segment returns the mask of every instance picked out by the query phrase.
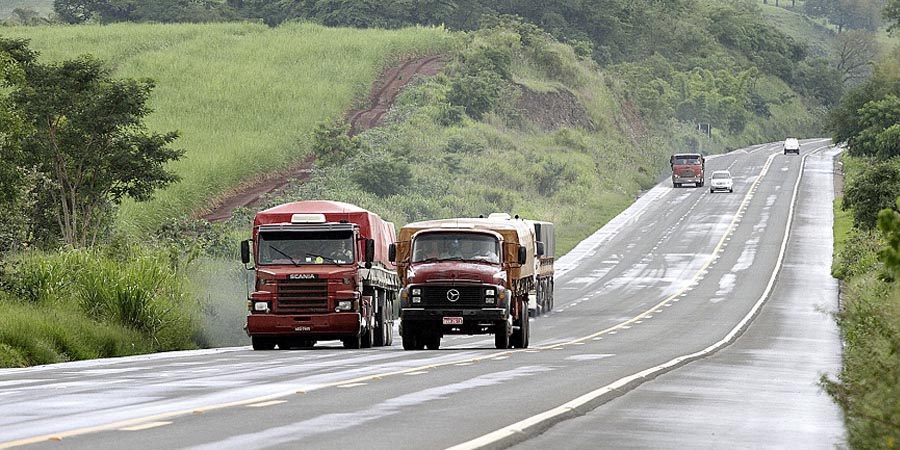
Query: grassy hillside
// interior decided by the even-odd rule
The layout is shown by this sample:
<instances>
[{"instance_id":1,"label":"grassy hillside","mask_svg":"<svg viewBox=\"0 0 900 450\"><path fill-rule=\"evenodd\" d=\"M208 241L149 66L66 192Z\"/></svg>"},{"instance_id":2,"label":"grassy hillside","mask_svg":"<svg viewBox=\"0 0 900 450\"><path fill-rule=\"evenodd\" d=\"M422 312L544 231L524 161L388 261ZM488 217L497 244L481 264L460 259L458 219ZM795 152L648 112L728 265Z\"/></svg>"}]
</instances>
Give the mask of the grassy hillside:
<instances>
[{"instance_id":1,"label":"grassy hillside","mask_svg":"<svg viewBox=\"0 0 900 450\"><path fill-rule=\"evenodd\" d=\"M836 35L835 31L799 12L782 7L776 7L772 1L767 4L758 3L767 21L792 38L808 46L810 54L814 56L825 57L831 56L833 52L832 43ZM797 8L801 9L802 5L798 4Z\"/></svg>"},{"instance_id":2,"label":"grassy hillside","mask_svg":"<svg viewBox=\"0 0 900 450\"><path fill-rule=\"evenodd\" d=\"M304 198L334 198L372 209L400 225L410 221L433 218L471 216L501 211L557 223L558 257L628 206L642 189L654 183L665 166L670 149L645 136L633 136L610 86L615 84L592 61L576 56L571 47L547 40L539 31L513 25L468 34L465 43L451 54L451 62L443 76L413 84L399 98L387 118L387 124L359 135L359 149L335 164L323 165L307 184L271 203ZM502 87L482 121L454 114L459 86L485 86L484 90L470 87L463 101L482 95L490 87Z\"/></svg>"},{"instance_id":3,"label":"grassy hillside","mask_svg":"<svg viewBox=\"0 0 900 450\"><path fill-rule=\"evenodd\" d=\"M243 181L281 169L303 158L309 147L303 143L317 122L340 116L357 99L363 98L380 71L400 58L445 51L452 42L451 34L436 28L413 28L395 31L338 29L306 24L290 24L274 29L258 24L170 25L148 24L121 24L105 26L49 27L21 27L0 29L0 36L31 38L31 47L41 52L44 61L68 59L87 52L112 64L118 77L150 77L157 83L150 105L154 110L145 123L156 132L178 130L182 136L174 145L187 151L185 158L171 166L184 180L160 193L148 204L127 203L122 207L120 225L131 232L153 230L168 217L185 215Z\"/></svg>"}]
</instances>

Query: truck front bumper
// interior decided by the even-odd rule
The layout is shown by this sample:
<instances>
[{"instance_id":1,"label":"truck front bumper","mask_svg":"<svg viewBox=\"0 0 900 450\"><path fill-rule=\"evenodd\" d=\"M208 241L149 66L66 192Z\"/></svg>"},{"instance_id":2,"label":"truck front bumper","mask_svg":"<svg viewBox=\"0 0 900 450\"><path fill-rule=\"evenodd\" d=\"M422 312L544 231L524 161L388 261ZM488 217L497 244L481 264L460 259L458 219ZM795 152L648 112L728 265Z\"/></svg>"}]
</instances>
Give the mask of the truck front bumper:
<instances>
[{"instance_id":1,"label":"truck front bumper","mask_svg":"<svg viewBox=\"0 0 900 450\"><path fill-rule=\"evenodd\" d=\"M291 336L322 340L337 339L358 336L364 327L360 314L355 312L338 313L307 315L252 314L247 316L247 333L251 336Z\"/></svg>"},{"instance_id":2,"label":"truck front bumper","mask_svg":"<svg viewBox=\"0 0 900 450\"><path fill-rule=\"evenodd\" d=\"M492 327L498 323L507 321L509 317L509 311L505 308L458 309L408 308L402 308L401 313L401 333L404 326L409 326L421 329L441 330L441 334L478 334L491 332Z\"/></svg>"}]
</instances>

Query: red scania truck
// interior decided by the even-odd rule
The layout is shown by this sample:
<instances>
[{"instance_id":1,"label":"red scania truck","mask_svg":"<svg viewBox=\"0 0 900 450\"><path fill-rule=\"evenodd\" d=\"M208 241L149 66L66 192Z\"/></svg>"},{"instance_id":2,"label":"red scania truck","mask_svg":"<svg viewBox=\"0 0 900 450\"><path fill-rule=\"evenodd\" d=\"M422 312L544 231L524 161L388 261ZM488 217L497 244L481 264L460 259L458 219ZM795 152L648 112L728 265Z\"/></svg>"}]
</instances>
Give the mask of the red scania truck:
<instances>
[{"instance_id":1,"label":"red scania truck","mask_svg":"<svg viewBox=\"0 0 900 450\"><path fill-rule=\"evenodd\" d=\"M242 242L241 257L246 266L253 256L256 288L249 295L246 329L255 350L270 350L274 348L309 347L322 340L341 340L345 348L364 348L374 346L391 345L393 338L394 304L400 286L398 276L388 260L388 247L396 237L394 225L381 219L378 215L350 204L330 201L301 201L282 205L259 212L255 216L251 240Z\"/></svg>"},{"instance_id":2,"label":"red scania truck","mask_svg":"<svg viewBox=\"0 0 900 450\"><path fill-rule=\"evenodd\" d=\"M685 184L691 183L698 187L703 187L705 183L705 158L699 153L681 153L670 156L670 164L672 171L672 177L673 187L677 188Z\"/></svg>"},{"instance_id":3,"label":"red scania truck","mask_svg":"<svg viewBox=\"0 0 900 450\"><path fill-rule=\"evenodd\" d=\"M503 349L511 347L527 348L530 338L528 311L529 293L535 291L537 253L544 247L536 244L534 227L523 220L513 219L506 217L444 219L411 223L401 228L397 244L390 247L390 256L397 264L398 273L403 287L401 291L401 336L405 350L438 349L443 336L449 334L494 334L496 347Z\"/></svg>"}]
</instances>

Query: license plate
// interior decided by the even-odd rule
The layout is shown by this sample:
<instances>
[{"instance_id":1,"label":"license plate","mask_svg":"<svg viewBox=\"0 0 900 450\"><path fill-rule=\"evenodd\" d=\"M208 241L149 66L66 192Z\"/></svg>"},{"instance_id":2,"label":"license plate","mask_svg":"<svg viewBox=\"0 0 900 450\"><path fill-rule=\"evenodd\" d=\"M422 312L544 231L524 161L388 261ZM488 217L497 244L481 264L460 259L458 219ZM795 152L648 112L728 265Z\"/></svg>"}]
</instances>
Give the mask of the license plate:
<instances>
[{"instance_id":1,"label":"license plate","mask_svg":"<svg viewBox=\"0 0 900 450\"><path fill-rule=\"evenodd\" d=\"M461 317L444 317L443 320L443 324L446 325L459 325L463 324L463 318Z\"/></svg>"}]
</instances>

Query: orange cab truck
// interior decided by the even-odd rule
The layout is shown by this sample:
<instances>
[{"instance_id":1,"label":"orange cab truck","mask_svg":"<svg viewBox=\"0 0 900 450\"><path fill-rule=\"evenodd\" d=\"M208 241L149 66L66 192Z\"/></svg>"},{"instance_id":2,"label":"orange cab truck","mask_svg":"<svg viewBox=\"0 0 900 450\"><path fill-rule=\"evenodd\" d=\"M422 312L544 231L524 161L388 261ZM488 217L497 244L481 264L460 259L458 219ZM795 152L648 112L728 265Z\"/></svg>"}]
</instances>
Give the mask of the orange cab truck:
<instances>
[{"instance_id":1,"label":"orange cab truck","mask_svg":"<svg viewBox=\"0 0 900 450\"><path fill-rule=\"evenodd\" d=\"M401 228L398 240L390 249L391 259L396 262L401 285L400 329L404 350L438 349L443 336L450 334L495 334L495 347L503 349L513 347L526 348L529 343L528 294L534 289L536 246L534 240L534 229L524 220L495 217L489 218L460 218L414 222Z\"/></svg>"},{"instance_id":2,"label":"orange cab truck","mask_svg":"<svg viewBox=\"0 0 900 450\"><path fill-rule=\"evenodd\" d=\"M255 216L252 234L252 255L255 262L255 289L249 296L246 330L255 350L270 350L274 348L309 347L321 340L341 340L345 348L354 348L391 345L396 296L400 286L396 272L388 260L388 248L396 237L394 225L381 219L378 215L350 204L327 201L302 201L282 205L259 212ZM251 254L250 241L244 241L241 246L242 262L249 265Z\"/></svg>"},{"instance_id":3,"label":"orange cab truck","mask_svg":"<svg viewBox=\"0 0 900 450\"><path fill-rule=\"evenodd\" d=\"M684 184L691 183L698 187L703 187L705 183L704 179L705 159L700 153L681 153L670 156L670 164L672 171L672 181L675 188L681 187Z\"/></svg>"}]
</instances>

